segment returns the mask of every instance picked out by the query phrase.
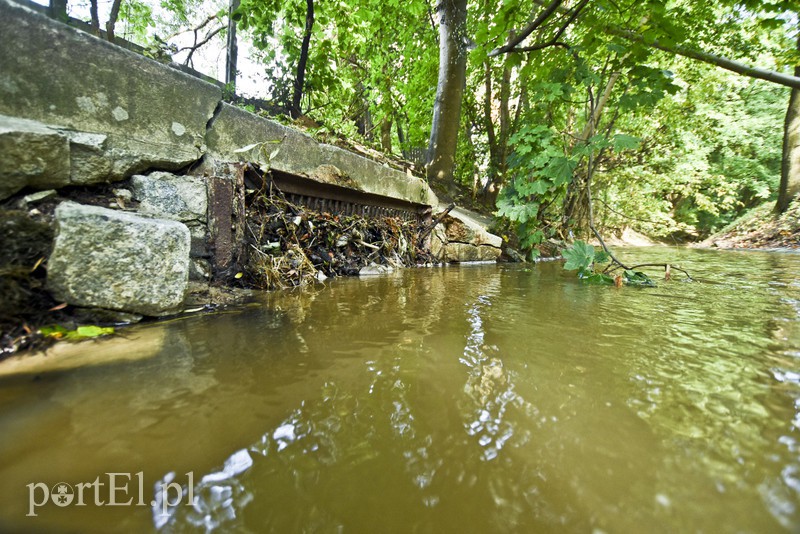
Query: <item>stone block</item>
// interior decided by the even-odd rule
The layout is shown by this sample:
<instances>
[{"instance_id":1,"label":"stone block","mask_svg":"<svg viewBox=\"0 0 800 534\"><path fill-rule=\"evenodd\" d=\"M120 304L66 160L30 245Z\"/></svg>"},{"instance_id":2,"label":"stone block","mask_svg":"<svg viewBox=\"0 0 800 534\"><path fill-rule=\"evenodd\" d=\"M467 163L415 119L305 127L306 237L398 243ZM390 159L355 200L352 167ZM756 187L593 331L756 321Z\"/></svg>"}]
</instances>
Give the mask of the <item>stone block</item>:
<instances>
[{"instance_id":1,"label":"stone block","mask_svg":"<svg viewBox=\"0 0 800 534\"><path fill-rule=\"evenodd\" d=\"M492 246L478 245L479 246L463 243L451 242L444 245L444 261L450 263L457 263L481 261L484 262L495 261L501 256L501 250Z\"/></svg>"},{"instance_id":2,"label":"stone block","mask_svg":"<svg viewBox=\"0 0 800 534\"><path fill-rule=\"evenodd\" d=\"M146 175L134 175L131 181L134 197L139 203L139 212L159 218L176 220L184 222L193 221L205 222L207 219L208 197L205 178L196 176L179 176L166 172L157 171Z\"/></svg>"},{"instance_id":3,"label":"stone block","mask_svg":"<svg viewBox=\"0 0 800 534\"><path fill-rule=\"evenodd\" d=\"M97 307L155 316L168 314L179 310L188 287L190 236L188 228L181 222L146 218L128 213L65 201L56 208L56 235L53 253L48 262L48 287L57 299L79 306Z\"/></svg>"},{"instance_id":4,"label":"stone block","mask_svg":"<svg viewBox=\"0 0 800 534\"><path fill-rule=\"evenodd\" d=\"M473 220L467 215L454 211L444 219L443 223L446 229L446 233L448 241L455 242L468 243L476 245L488 245L497 248L502 247L502 238L490 233L478 222Z\"/></svg>"},{"instance_id":5,"label":"stone block","mask_svg":"<svg viewBox=\"0 0 800 534\"><path fill-rule=\"evenodd\" d=\"M70 154L68 138L59 132L36 121L0 115L0 200L8 197L27 186L43 189L61 187L70 183Z\"/></svg>"}]
</instances>

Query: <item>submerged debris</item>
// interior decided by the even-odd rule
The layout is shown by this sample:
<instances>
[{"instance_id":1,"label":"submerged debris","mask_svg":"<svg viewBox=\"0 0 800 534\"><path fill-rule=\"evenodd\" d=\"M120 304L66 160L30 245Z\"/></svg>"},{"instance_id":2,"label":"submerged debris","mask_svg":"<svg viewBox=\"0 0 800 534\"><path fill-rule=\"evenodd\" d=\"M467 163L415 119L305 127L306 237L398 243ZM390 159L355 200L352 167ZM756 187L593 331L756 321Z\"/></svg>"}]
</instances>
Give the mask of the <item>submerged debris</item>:
<instances>
[{"instance_id":1,"label":"submerged debris","mask_svg":"<svg viewBox=\"0 0 800 534\"><path fill-rule=\"evenodd\" d=\"M247 243L241 280L246 285L261 289L289 288L306 285L327 277L358 274L363 267L374 264L395 268L429 263L434 260L420 245L419 238L424 229L420 222L393 217L372 218L359 215L343 215L317 211L291 202L278 192L252 191L247 196Z\"/></svg>"}]
</instances>

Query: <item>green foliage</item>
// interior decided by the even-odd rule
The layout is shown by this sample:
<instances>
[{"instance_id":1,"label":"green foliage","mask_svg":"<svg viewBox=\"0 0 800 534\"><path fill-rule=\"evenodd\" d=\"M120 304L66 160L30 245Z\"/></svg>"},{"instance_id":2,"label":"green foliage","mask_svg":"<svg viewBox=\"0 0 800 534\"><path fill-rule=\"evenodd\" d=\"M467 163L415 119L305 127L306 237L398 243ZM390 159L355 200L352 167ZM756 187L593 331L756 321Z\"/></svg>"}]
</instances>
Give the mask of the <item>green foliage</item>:
<instances>
[{"instance_id":1,"label":"green foliage","mask_svg":"<svg viewBox=\"0 0 800 534\"><path fill-rule=\"evenodd\" d=\"M579 278L587 283L597 285L618 285L617 279L604 272L595 272L594 268L596 264L608 263L611 259L610 255L604 250L597 250L591 245L577 239L573 244L562 251L562 257L566 260L563 269L577 272ZM655 287L656 285L647 275L639 271L625 269L618 282L628 285L640 287Z\"/></svg>"},{"instance_id":2,"label":"green foliage","mask_svg":"<svg viewBox=\"0 0 800 534\"><path fill-rule=\"evenodd\" d=\"M626 269L623 273L623 276L626 284L629 285L641 287L656 287L656 284L645 274L639 271L635 271Z\"/></svg>"},{"instance_id":3,"label":"green foliage","mask_svg":"<svg viewBox=\"0 0 800 534\"><path fill-rule=\"evenodd\" d=\"M564 265L564 270L576 270L580 273L586 272L592 269L595 259L595 252L594 247L578 239L574 244L563 251L562 255L566 261Z\"/></svg>"},{"instance_id":4,"label":"green foliage","mask_svg":"<svg viewBox=\"0 0 800 534\"><path fill-rule=\"evenodd\" d=\"M610 262L610 256L603 250L597 251L592 245L588 244L581 240L576 240L572 246L568 247L562 251L562 256L566 261L564 267L565 270L577 270L580 278L593 282L607 283L609 280L613 285L614 279L602 273L595 273L594 268L595 264L602 264Z\"/></svg>"},{"instance_id":5,"label":"green foliage","mask_svg":"<svg viewBox=\"0 0 800 534\"><path fill-rule=\"evenodd\" d=\"M608 232L630 226L652 236L697 239L728 223L742 212L775 196L780 170L782 123L789 91L656 50L650 43L693 48L780 70L800 64L795 37L798 6L786 0L722 0L718 2L593 0L559 38L559 46L489 58L488 54L542 12L541 3L533 0L479 1L469 3L467 38L476 46L470 51L456 175L478 191L488 176L498 186L499 194L488 198L528 252L550 237L567 238L569 231L585 229L585 215L566 212L571 200L584 200L589 161L593 162L592 194L595 223ZM323 125L321 133L346 135L377 147L379 124L389 122L394 152L427 147L438 69L438 16L431 2L390 0L317 0L302 108ZM305 25L305 0L243 0L236 14L240 38L251 40L264 67L264 84L273 103L287 105L291 98ZM155 16L147 3L125 1L121 15L135 34L163 33L197 24L202 4L197 0L160 0L169 16ZM553 37L566 19L560 14L531 35L523 44L543 43ZM590 106L598 102L616 75L597 124L590 124ZM624 38L612 27L642 36L643 42ZM217 2L212 9L224 11L226 2Z\"/></svg>"},{"instance_id":6,"label":"green foliage","mask_svg":"<svg viewBox=\"0 0 800 534\"><path fill-rule=\"evenodd\" d=\"M115 331L113 327L103 327L92 325L78 326L74 331L60 325L52 325L40 328L39 331L43 336L61 340L74 341L79 341L114 334Z\"/></svg>"}]
</instances>

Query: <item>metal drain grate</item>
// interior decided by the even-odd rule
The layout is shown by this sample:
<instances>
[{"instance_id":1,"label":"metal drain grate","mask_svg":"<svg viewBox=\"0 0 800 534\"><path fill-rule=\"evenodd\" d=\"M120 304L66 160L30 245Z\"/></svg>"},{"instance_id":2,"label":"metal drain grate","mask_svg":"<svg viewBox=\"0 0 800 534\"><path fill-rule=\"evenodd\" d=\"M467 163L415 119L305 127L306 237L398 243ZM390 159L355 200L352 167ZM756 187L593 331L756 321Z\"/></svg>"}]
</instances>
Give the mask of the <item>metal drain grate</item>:
<instances>
[{"instance_id":1,"label":"metal drain grate","mask_svg":"<svg viewBox=\"0 0 800 534\"><path fill-rule=\"evenodd\" d=\"M361 191L351 188L328 183L273 170L268 176L263 176L251 168L246 171L245 178L253 187L269 189L276 188L292 203L323 212L340 215L359 215L367 217L397 217L407 221L416 221L425 224L431 221L431 207L427 205Z\"/></svg>"}]
</instances>

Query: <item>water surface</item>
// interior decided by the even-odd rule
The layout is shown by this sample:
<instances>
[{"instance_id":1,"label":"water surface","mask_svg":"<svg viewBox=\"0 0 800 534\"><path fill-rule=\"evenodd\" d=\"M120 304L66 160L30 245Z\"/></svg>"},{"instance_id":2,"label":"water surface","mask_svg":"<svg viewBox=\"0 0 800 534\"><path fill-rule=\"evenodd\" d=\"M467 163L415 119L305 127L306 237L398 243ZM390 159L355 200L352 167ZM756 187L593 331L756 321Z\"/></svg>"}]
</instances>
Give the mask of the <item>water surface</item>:
<instances>
[{"instance_id":1,"label":"water surface","mask_svg":"<svg viewBox=\"0 0 800 534\"><path fill-rule=\"evenodd\" d=\"M800 254L706 251L660 248L622 251L629 262L670 261L689 269L697 281L672 280L652 289L586 287L558 264L456 267L410 270L384 278L338 280L310 291L269 293L261 304L237 311L125 329L124 339L80 345L84 355L125 355L111 363L0 378L0 531L114 531L335 532L788 532L800 530L800 266ZM130 506L108 507L108 484L99 490L102 506L87 492L85 506L47 504L30 513L29 484L108 482L108 473L141 473L143 504L135 475L116 501L133 500ZM158 481L190 485L197 503L162 509L151 504Z\"/></svg>"}]
</instances>

